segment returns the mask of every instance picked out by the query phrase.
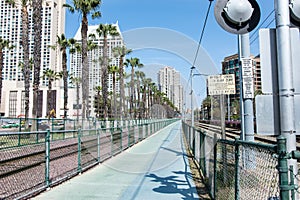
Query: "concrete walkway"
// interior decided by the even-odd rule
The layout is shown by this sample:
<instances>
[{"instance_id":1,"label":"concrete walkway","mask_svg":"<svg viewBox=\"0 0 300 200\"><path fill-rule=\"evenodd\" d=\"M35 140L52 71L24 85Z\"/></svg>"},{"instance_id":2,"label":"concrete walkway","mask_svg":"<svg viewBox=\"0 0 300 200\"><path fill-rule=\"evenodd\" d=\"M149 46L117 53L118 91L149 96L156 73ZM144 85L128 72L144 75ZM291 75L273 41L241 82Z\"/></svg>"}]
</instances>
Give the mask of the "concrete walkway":
<instances>
[{"instance_id":1,"label":"concrete walkway","mask_svg":"<svg viewBox=\"0 0 300 200\"><path fill-rule=\"evenodd\" d=\"M90 170L60 185L55 187L48 191L41 194L33 199L54 200L70 199L74 200L101 199L107 199L111 200L116 199L128 200L137 199L149 200L162 199L166 200L183 199L188 200L195 199L199 199L190 171L187 157L186 156L181 134L181 122L177 122L166 127L160 131L130 148L118 155L110 159Z\"/></svg>"}]
</instances>

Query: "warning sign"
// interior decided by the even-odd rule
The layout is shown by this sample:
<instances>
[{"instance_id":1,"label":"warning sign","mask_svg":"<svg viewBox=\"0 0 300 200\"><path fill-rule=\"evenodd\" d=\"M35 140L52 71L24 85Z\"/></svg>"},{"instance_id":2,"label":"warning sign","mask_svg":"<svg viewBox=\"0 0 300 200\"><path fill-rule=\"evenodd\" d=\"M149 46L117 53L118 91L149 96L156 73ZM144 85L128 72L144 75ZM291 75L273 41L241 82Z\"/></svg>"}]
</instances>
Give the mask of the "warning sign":
<instances>
[{"instance_id":1,"label":"warning sign","mask_svg":"<svg viewBox=\"0 0 300 200\"><path fill-rule=\"evenodd\" d=\"M242 58L241 60L242 68L243 86L243 98L254 98L254 88L253 71L253 62L251 58Z\"/></svg>"},{"instance_id":2,"label":"warning sign","mask_svg":"<svg viewBox=\"0 0 300 200\"><path fill-rule=\"evenodd\" d=\"M235 94L235 79L234 74L228 74L224 75L213 75L208 77L208 85L209 95L213 95L230 94Z\"/></svg>"}]
</instances>

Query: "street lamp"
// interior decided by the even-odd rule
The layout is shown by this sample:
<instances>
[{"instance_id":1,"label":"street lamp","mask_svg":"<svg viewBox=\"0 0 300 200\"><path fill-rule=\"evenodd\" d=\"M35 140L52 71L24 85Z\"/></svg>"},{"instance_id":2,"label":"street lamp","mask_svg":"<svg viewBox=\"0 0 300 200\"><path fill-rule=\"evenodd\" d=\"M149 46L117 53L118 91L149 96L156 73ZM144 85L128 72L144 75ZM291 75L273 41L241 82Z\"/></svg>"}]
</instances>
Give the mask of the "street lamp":
<instances>
[{"instance_id":1,"label":"street lamp","mask_svg":"<svg viewBox=\"0 0 300 200\"><path fill-rule=\"evenodd\" d=\"M193 83L192 85L193 81L193 77L196 76L209 76L206 74L202 74L200 73L194 74L193 71L195 68L193 65L191 68L191 94L190 92L191 98L191 124L193 128L194 124L194 114L193 99Z\"/></svg>"}]
</instances>

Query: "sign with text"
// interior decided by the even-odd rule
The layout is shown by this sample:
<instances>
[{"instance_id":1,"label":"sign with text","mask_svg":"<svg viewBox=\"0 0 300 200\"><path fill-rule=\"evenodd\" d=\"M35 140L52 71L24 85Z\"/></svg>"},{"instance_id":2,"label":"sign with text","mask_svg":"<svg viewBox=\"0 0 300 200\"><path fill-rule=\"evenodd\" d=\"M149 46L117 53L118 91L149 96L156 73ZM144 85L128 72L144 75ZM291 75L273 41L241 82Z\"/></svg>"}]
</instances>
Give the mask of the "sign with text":
<instances>
[{"instance_id":1,"label":"sign with text","mask_svg":"<svg viewBox=\"0 0 300 200\"><path fill-rule=\"evenodd\" d=\"M235 78L234 74L228 74L224 75L213 75L208 77L208 85L209 95L213 95L230 94L235 94Z\"/></svg>"},{"instance_id":2,"label":"sign with text","mask_svg":"<svg viewBox=\"0 0 300 200\"><path fill-rule=\"evenodd\" d=\"M253 62L251 58L242 58L241 60L242 68L243 86L243 98L254 98L254 89L253 72Z\"/></svg>"}]
</instances>

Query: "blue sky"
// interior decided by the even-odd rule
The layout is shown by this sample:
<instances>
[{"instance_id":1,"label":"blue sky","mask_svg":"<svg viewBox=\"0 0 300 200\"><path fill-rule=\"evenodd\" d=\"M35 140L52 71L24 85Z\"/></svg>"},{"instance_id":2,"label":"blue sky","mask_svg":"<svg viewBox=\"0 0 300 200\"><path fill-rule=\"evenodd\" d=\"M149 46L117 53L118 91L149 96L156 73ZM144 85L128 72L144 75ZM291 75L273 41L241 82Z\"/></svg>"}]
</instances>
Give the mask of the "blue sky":
<instances>
[{"instance_id":1,"label":"blue sky","mask_svg":"<svg viewBox=\"0 0 300 200\"><path fill-rule=\"evenodd\" d=\"M192 40L197 46L204 23L205 16L209 5L209 0L154 0L150 1L142 0L103 0L100 10L102 14L102 18L95 20L90 20L89 23L91 25L103 23L114 23L118 20L121 31L125 34L136 29L151 28L165 29L167 31L171 31L189 40ZM199 63L203 64L207 68L215 68L215 70L220 72L221 66L221 62L225 56L237 53L237 35L232 34L225 31L218 25L214 17L214 6L216 1L213 1L208 20L205 30L201 45L201 50L197 56ZM176 54L168 49L158 48L145 48L136 50L128 57L139 57L142 63L146 66L153 66L146 68L151 72L156 73L157 69L153 67L155 65L159 67L167 65L173 67L182 73L182 77L188 81L190 69L193 59L187 60ZM66 36L70 38L74 36L80 24L81 18L77 15L71 14L67 11L66 22ZM274 8L273 1L266 0L257 1L260 6L261 12L261 17L260 24L267 17ZM250 33L251 53L255 55L259 53L258 38L257 40L258 32ZM194 88L197 98L204 95L205 91L202 87L198 87L196 83ZM195 57L196 52L196 48L185 49L189 52L191 57ZM206 63L202 61L202 54L211 59L211 63ZM155 32L147 36L149 41L153 40ZM272 17L263 24L262 28L266 27L273 17ZM157 44L164 43L164 37ZM182 40L174 40L174 43L180 43ZM204 73L202 69L198 69L198 73ZM199 84L203 84L203 80L200 80ZM72 1L67 0L68 4ZM275 26L273 23L270 27Z\"/></svg>"}]
</instances>

